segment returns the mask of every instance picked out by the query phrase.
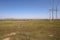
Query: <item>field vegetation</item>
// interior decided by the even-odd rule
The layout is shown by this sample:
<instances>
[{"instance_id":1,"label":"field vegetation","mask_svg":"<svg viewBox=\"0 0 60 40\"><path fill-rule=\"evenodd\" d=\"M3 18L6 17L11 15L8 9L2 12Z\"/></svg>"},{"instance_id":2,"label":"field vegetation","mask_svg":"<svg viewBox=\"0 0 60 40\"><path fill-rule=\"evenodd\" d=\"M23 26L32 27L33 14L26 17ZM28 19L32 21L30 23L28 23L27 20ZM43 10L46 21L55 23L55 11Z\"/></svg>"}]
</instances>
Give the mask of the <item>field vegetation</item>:
<instances>
[{"instance_id":1,"label":"field vegetation","mask_svg":"<svg viewBox=\"0 0 60 40\"><path fill-rule=\"evenodd\" d=\"M46 20L0 20L0 40L4 40L2 39L9 37L12 39L10 40L60 40L60 20L52 20L54 21ZM11 33L16 33L16 35L8 36L9 35L6 35Z\"/></svg>"}]
</instances>

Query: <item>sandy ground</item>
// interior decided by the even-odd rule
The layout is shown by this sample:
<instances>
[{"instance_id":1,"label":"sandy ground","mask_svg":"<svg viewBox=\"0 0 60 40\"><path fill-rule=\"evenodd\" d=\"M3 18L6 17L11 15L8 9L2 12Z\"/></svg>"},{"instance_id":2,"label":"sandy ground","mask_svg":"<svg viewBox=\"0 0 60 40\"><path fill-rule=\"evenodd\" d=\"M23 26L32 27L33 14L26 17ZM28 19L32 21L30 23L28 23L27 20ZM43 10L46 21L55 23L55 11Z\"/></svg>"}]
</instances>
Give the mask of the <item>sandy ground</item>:
<instances>
[{"instance_id":1,"label":"sandy ground","mask_svg":"<svg viewBox=\"0 0 60 40\"><path fill-rule=\"evenodd\" d=\"M10 40L10 37L6 37L8 38L4 38L3 40Z\"/></svg>"},{"instance_id":2,"label":"sandy ground","mask_svg":"<svg viewBox=\"0 0 60 40\"><path fill-rule=\"evenodd\" d=\"M14 32L11 33L6 35L9 36L16 35L16 33ZM10 37L6 37L8 38L4 38L3 40L10 40Z\"/></svg>"}]
</instances>

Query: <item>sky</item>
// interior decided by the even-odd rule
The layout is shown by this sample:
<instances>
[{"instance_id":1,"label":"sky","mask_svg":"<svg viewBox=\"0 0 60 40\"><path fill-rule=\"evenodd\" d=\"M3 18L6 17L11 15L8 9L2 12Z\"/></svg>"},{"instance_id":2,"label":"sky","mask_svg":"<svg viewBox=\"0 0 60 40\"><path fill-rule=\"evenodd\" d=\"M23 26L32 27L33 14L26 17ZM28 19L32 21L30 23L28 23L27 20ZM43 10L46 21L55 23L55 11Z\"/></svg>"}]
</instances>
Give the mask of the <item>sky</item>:
<instances>
[{"instance_id":1,"label":"sky","mask_svg":"<svg viewBox=\"0 0 60 40\"><path fill-rule=\"evenodd\" d=\"M51 0L0 0L0 17L1 19L10 18L23 19L49 19L50 15L50 13L49 9L51 8L51 3L52 5ZM58 19L60 19L60 7L59 9L60 5L60 1L59 3L60 0L55 0L54 6L54 10L57 3L58 9ZM54 14L55 15L55 11ZM55 17L56 16L54 16L54 17Z\"/></svg>"}]
</instances>

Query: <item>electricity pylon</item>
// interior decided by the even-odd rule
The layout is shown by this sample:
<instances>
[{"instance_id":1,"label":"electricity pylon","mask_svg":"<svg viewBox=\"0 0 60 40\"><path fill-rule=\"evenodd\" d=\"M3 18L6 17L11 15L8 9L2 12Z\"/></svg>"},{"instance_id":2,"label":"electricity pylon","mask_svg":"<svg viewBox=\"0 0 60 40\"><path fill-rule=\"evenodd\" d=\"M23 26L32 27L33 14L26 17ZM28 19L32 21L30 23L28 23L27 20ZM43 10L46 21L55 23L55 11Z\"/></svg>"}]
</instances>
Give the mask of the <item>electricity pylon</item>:
<instances>
[{"instance_id":1,"label":"electricity pylon","mask_svg":"<svg viewBox=\"0 0 60 40\"><path fill-rule=\"evenodd\" d=\"M56 20L57 18L57 11L58 13L57 5L56 7Z\"/></svg>"},{"instance_id":2,"label":"electricity pylon","mask_svg":"<svg viewBox=\"0 0 60 40\"><path fill-rule=\"evenodd\" d=\"M50 13L50 20L53 21L54 20L54 16L56 17L57 20L57 11L58 10L57 7L57 3L56 6L54 4L54 0L51 0L51 8L49 9ZM54 15L55 14L56 14L56 16ZM55 6L55 8L53 7Z\"/></svg>"}]
</instances>

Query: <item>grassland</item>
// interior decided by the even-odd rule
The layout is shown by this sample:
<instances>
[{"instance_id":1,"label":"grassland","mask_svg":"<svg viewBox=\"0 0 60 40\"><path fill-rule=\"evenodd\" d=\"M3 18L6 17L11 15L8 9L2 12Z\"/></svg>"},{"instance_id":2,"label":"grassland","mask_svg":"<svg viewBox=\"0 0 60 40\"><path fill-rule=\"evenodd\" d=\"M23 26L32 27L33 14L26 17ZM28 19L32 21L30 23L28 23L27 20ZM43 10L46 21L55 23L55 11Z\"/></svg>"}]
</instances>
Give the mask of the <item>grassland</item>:
<instances>
[{"instance_id":1,"label":"grassland","mask_svg":"<svg viewBox=\"0 0 60 40\"><path fill-rule=\"evenodd\" d=\"M5 39L3 38L9 37L4 35L6 35L13 32L16 32L17 34L13 36L9 36L11 37L11 40L60 40L60 20L48 21L50 20L0 20L0 40Z\"/></svg>"}]
</instances>

